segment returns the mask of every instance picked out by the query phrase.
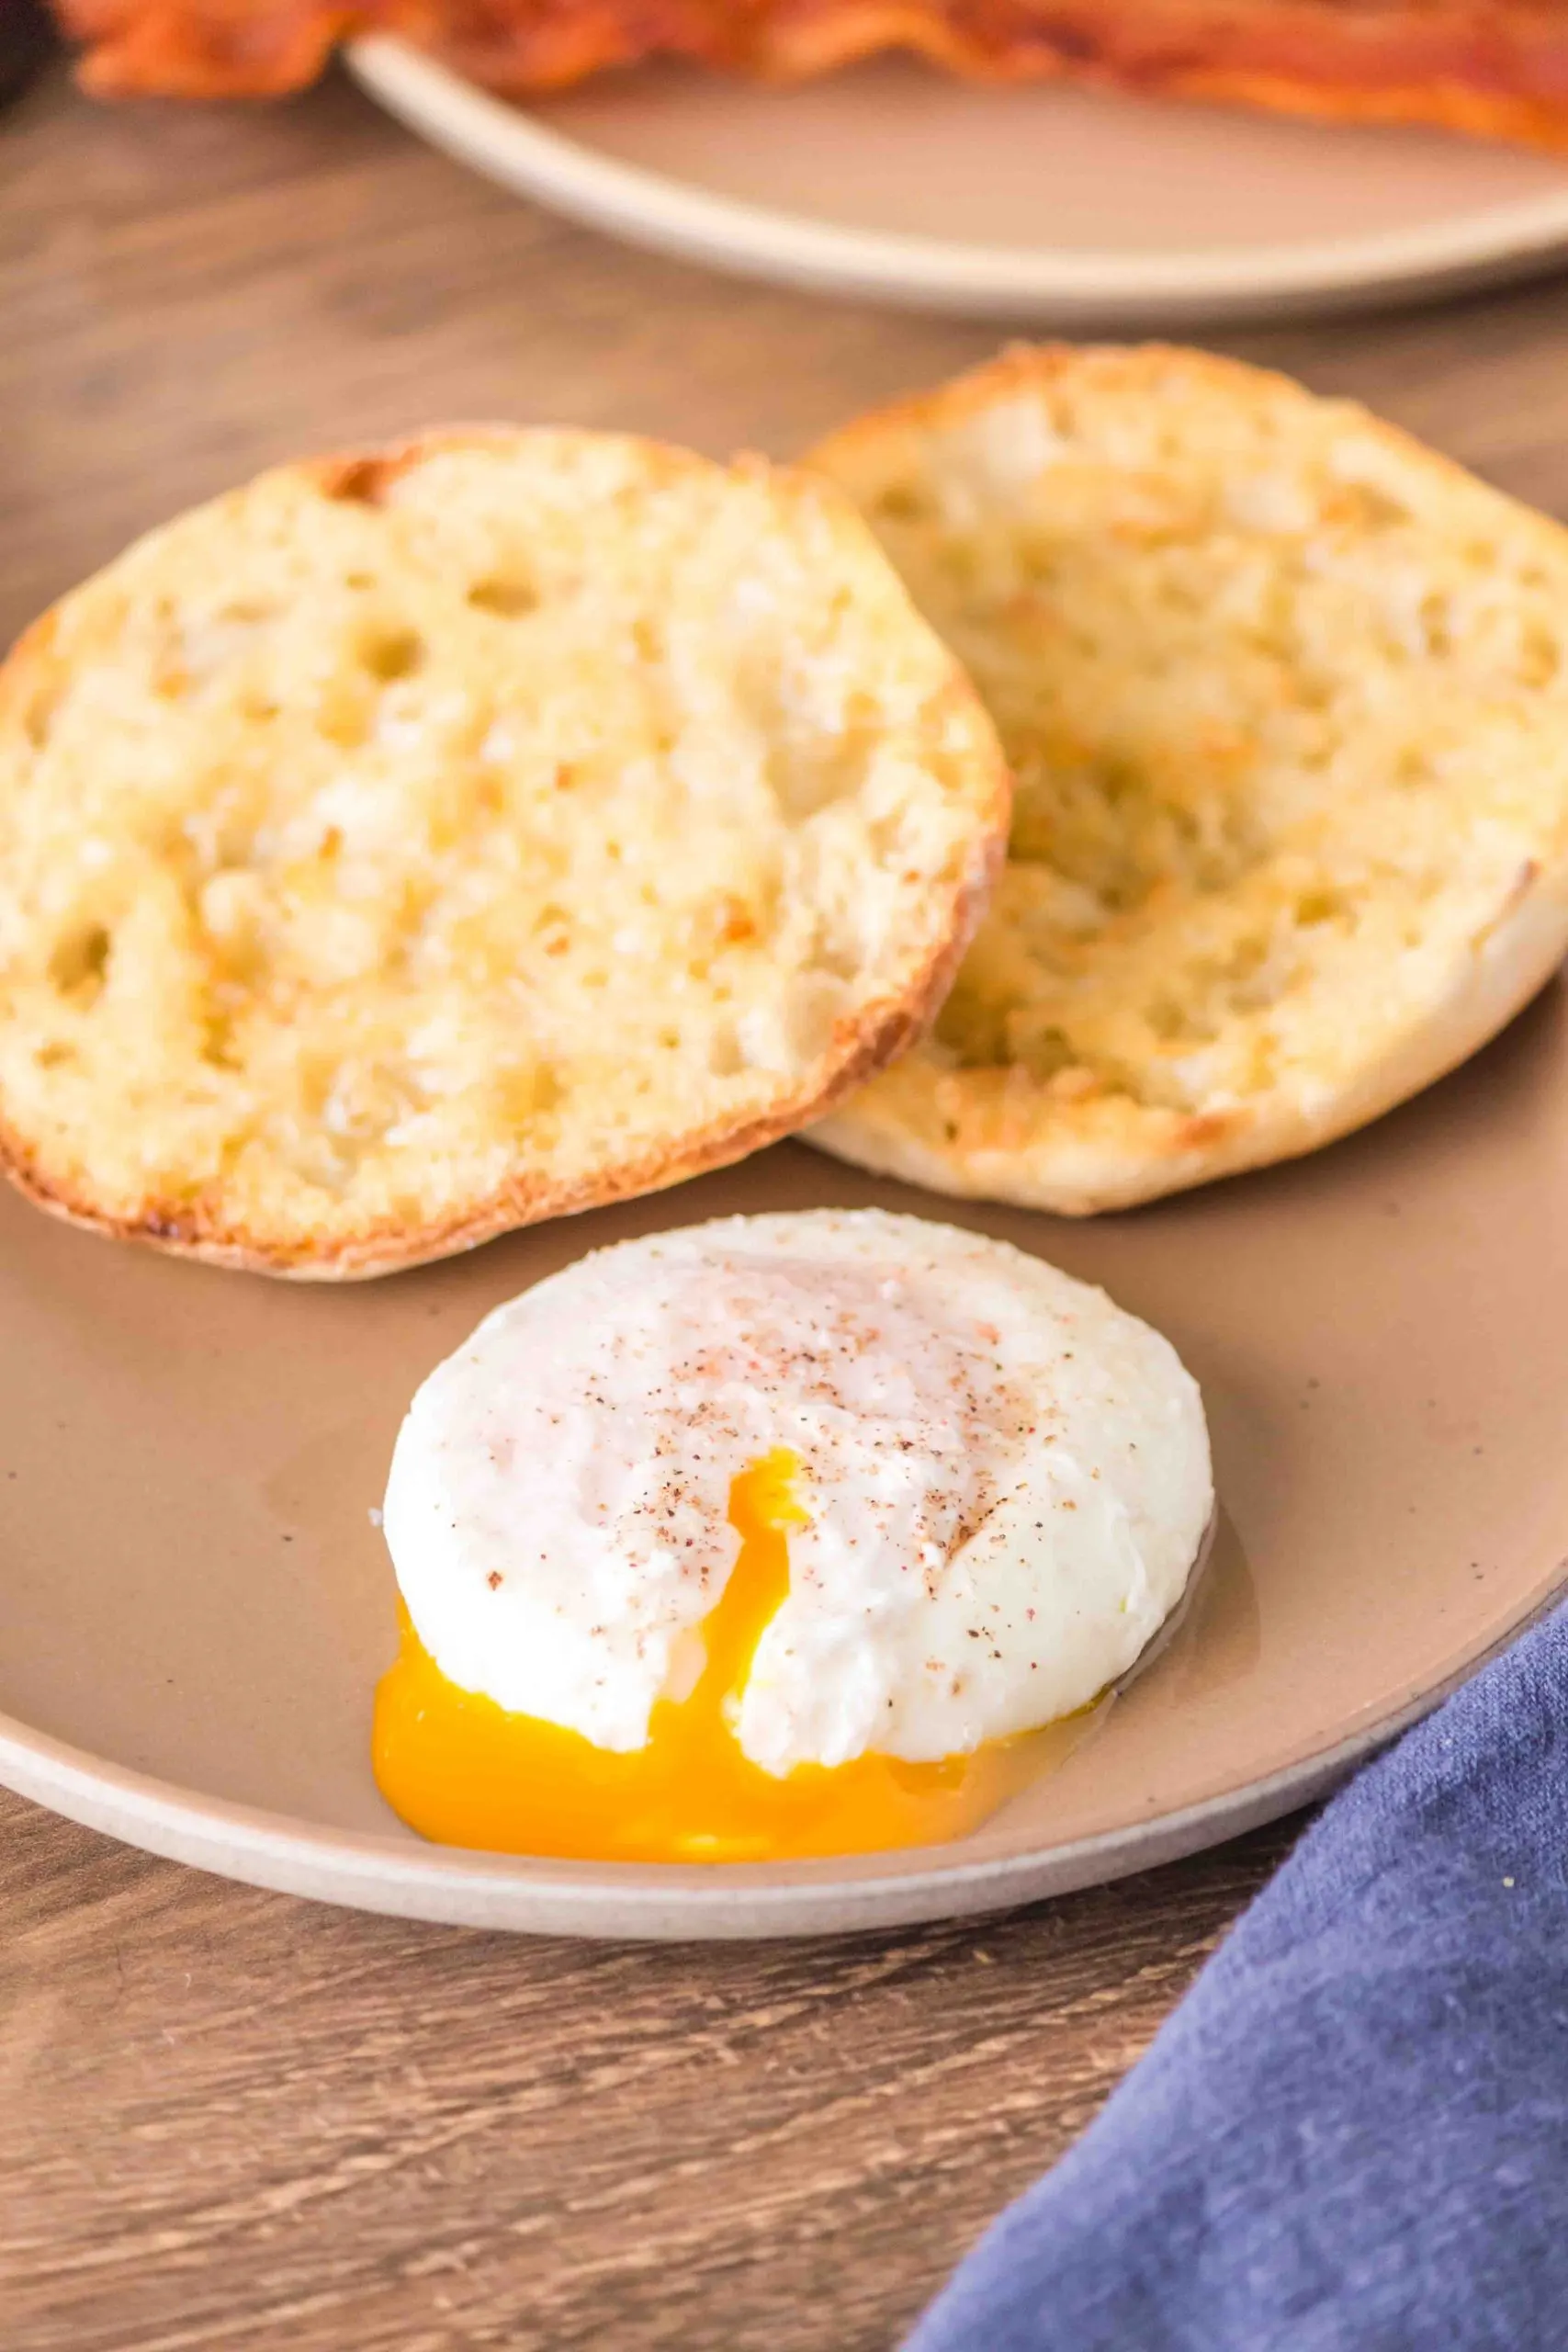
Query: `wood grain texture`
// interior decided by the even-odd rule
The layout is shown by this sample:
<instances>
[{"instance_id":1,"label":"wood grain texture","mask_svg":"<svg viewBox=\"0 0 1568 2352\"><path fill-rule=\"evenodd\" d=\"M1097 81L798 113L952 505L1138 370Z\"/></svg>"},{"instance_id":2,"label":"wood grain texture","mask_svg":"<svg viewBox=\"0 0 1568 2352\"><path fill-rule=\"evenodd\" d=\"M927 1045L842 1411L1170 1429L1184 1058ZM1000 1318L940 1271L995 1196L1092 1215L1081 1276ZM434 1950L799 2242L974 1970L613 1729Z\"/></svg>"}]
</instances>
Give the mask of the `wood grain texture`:
<instances>
[{"instance_id":1,"label":"wood grain texture","mask_svg":"<svg viewBox=\"0 0 1568 2352\"><path fill-rule=\"evenodd\" d=\"M1287 1826L1156 1874L987 1923L821 1944L647 1950L506 1939L387 1922L247 1891L151 1860L4 1798L0 1816L0 2341L9 2352L446 2352L446 2348L884 2352L966 2242L1079 2132L1291 1838ZM89 109L56 77L0 119L0 638L146 525L278 458L457 417L557 418L664 433L710 449L798 450L852 408L933 379L994 347L989 330L812 300L626 253L516 202L408 141L340 81L276 110ZM1226 347L1365 397L1524 496L1568 508L1568 305L1550 286L1428 314L1226 339Z\"/></svg>"},{"instance_id":2,"label":"wood grain texture","mask_svg":"<svg viewBox=\"0 0 1568 2352\"><path fill-rule=\"evenodd\" d=\"M14 2352L227 2352L276 2344L302 2352L446 2352L446 2347L681 2347L681 2352L879 2352L984 2222L1080 2131L1290 1836L1279 1828L1161 1874L981 1924L807 1944L644 1949L513 1939L377 1919L242 1889L137 1855L6 1799L0 1802L0 2334Z\"/></svg>"}]
</instances>

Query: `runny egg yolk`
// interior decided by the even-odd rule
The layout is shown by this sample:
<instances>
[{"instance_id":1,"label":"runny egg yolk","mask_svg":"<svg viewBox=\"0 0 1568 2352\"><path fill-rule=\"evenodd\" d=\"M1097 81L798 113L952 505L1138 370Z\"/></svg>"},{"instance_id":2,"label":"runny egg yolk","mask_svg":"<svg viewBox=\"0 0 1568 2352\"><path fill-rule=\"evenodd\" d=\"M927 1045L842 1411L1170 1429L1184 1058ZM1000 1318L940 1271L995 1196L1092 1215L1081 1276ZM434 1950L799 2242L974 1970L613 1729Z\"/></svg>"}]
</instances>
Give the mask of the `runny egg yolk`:
<instances>
[{"instance_id":1,"label":"runny egg yolk","mask_svg":"<svg viewBox=\"0 0 1568 2352\"><path fill-rule=\"evenodd\" d=\"M742 1862L829 1855L940 1842L962 1836L1073 1745L1083 1719L931 1763L870 1753L833 1769L809 1764L776 1778L746 1758L728 1721L763 1631L789 1591L788 1528L807 1519L793 1492L794 1458L777 1451L739 1475L731 1487L728 1519L742 1539L739 1557L718 1601L702 1624L706 1663L688 1697L656 1702L646 1746L629 1753L603 1749L569 1727L504 1710L490 1698L455 1687L438 1669L403 1611L400 1656L378 1687L372 1751L377 1781L394 1812L428 1839L478 1849L618 1861Z\"/></svg>"}]
</instances>

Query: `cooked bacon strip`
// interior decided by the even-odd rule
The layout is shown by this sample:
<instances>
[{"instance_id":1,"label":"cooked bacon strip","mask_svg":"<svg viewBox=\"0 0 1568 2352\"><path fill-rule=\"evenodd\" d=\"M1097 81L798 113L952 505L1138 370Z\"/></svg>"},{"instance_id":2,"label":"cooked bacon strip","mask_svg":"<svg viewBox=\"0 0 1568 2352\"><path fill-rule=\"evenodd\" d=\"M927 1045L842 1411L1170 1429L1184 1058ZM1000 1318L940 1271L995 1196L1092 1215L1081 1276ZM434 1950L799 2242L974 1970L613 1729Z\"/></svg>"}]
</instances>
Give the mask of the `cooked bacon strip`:
<instances>
[{"instance_id":1,"label":"cooked bacon strip","mask_svg":"<svg viewBox=\"0 0 1568 2352\"><path fill-rule=\"evenodd\" d=\"M737 74L784 80L809 77L874 51L905 48L966 76L1004 80L1067 76L1134 90L1247 104L1341 119L1425 124L1568 149L1568 0L57 0L67 28L88 48L82 78L101 94L271 95L299 87L319 73L334 43L360 30L396 31L426 47L469 78L511 95L564 86L606 67L660 55L682 56Z\"/></svg>"}]
</instances>

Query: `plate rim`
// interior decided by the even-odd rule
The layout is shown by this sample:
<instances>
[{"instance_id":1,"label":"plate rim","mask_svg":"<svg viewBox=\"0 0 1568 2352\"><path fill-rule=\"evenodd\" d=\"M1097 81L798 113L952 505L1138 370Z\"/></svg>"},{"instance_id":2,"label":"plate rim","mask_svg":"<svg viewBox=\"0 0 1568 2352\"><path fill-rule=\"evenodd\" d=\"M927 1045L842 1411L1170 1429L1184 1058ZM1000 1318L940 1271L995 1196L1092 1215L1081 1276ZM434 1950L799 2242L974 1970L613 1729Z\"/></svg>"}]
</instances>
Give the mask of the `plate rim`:
<instances>
[{"instance_id":1,"label":"plate rim","mask_svg":"<svg viewBox=\"0 0 1568 2352\"><path fill-rule=\"evenodd\" d=\"M257 1887L383 1915L481 1929L623 1941L734 1941L863 1932L974 1916L1110 1883L1222 1843L1330 1793L1357 1766L1428 1714L1568 1595L1568 1555L1558 1560L1546 1589L1498 1634L1404 1702L1321 1750L1192 1804L1066 1843L981 1860L834 1879L835 1858L790 1866L796 1874L781 1883L771 1865L687 1866L587 1863L412 1844L392 1833L337 1831L232 1800L212 1797L99 1757L0 1713L0 1784L52 1812L141 1850Z\"/></svg>"},{"instance_id":2,"label":"plate rim","mask_svg":"<svg viewBox=\"0 0 1568 2352\"><path fill-rule=\"evenodd\" d=\"M345 64L367 94L409 128L460 162L590 226L643 246L739 272L841 295L869 296L891 304L987 316L1048 311L1066 322L1118 320L1137 313L1152 321L1328 312L1398 297L1413 300L1547 267L1568 248L1568 191L1481 207L1442 221L1355 237L1136 255L1026 250L851 228L698 189L645 166L624 163L536 119L520 106L486 91L396 37L371 34L344 46Z\"/></svg>"}]
</instances>

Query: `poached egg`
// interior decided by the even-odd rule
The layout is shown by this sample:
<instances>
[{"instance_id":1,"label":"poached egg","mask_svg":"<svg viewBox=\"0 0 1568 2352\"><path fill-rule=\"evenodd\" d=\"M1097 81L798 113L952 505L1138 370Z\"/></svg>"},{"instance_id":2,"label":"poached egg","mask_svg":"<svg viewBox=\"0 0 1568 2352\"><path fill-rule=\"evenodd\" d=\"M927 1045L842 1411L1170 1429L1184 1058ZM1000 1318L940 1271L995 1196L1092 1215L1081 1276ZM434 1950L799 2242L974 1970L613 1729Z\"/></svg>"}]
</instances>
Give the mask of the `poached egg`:
<instances>
[{"instance_id":1,"label":"poached egg","mask_svg":"<svg viewBox=\"0 0 1568 2352\"><path fill-rule=\"evenodd\" d=\"M820 1211L729 1219L621 1244L589 1256L496 1310L417 1392L396 1444L382 1518L403 1604L402 1652L377 1693L374 1764L383 1794L411 1826L441 1841L502 1850L622 1860L753 1860L928 1843L964 1833L1040 1767L1033 1734L1085 1709L1130 1668L1184 1592L1214 1504L1199 1390L1167 1340L1095 1290L997 1240L910 1216Z\"/></svg>"}]
</instances>

